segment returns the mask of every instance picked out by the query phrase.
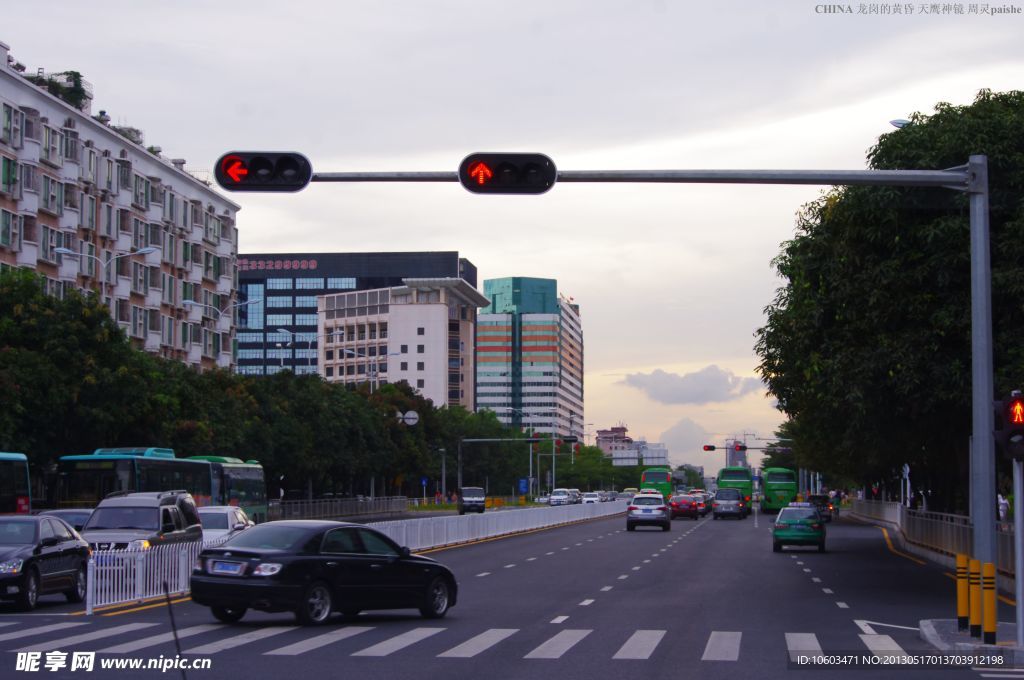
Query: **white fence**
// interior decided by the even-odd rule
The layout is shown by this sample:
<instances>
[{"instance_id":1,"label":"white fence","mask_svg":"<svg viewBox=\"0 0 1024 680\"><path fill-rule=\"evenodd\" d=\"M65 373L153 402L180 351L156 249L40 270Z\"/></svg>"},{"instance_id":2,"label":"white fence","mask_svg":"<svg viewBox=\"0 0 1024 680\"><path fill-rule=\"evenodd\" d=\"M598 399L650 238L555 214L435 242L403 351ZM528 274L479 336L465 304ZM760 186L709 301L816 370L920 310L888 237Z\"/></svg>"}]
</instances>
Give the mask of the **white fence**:
<instances>
[{"instance_id":1,"label":"white fence","mask_svg":"<svg viewBox=\"0 0 1024 680\"><path fill-rule=\"evenodd\" d=\"M97 607L134 602L165 595L164 582L170 595L183 595L189 593L189 581L192 569L202 548L216 546L227 540L228 536L205 543L183 543L158 546L145 550L95 551L88 562L86 612L91 615ZM376 522L368 525L384 533L398 543L415 551L526 531L622 513L626 508L622 502L603 503L522 509L468 515Z\"/></svg>"}]
</instances>

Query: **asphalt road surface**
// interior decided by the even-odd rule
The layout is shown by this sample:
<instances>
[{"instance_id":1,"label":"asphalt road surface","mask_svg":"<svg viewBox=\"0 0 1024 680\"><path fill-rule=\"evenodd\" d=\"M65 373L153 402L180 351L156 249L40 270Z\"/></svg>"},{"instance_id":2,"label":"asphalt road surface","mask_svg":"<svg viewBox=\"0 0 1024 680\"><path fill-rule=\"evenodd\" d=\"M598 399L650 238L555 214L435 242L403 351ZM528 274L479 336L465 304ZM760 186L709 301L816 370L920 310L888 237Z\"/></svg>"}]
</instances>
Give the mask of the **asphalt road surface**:
<instances>
[{"instance_id":1,"label":"asphalt road surface","mask_svg":"<svg viewBox=\"0 0 1024 680\"><path fill-rule=\"evenodd\" d=\"M967 668L858 667L835 666L799 667L797 657L818 654L835 660L936 653L917 636L919 619L952 617L954 585L943 569L892 553L879 528L842 519L828 525L828 552L788 547L781 555L771 552L770 519L757 515L744 520L676 520L669 533L650 527L627 533L622 515L564 527L432 552L432 556L453 569L459 581L459 602L442 621L425 621L414 611L376 612L314 628L296 627L292 615L251 612L237 625L219 624L206 609L185 600L172 606L184 656L210 658L211 670L188 670L187 678L331 678L388 679L456 678L577 680L612 677L804 679L981 678L983 673ZM180 670L100 670L102 660L176 656L167 606L153 605L83 617L81 609L50 595L31 616L0 604L0 677L16 678L17 651L53 651L97 651L95 671L38 671L46 677L180 678ZM1012 609L1004 605L1001 620L1012 620Z\"/></svg>"}]
</instances>

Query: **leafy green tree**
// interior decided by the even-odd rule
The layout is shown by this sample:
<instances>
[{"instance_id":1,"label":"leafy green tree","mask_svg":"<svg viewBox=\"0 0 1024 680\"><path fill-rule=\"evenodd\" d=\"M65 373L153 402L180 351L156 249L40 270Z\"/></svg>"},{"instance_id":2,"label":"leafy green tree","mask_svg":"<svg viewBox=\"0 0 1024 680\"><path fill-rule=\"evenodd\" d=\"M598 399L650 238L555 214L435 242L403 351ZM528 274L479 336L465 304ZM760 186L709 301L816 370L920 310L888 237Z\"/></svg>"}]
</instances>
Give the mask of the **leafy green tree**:
<instances>
[{"instance_id":1,"label":"leafy green tree","mask_svg":"<svg viewBox=\"0 0 1024 680\"><path fill-rule=\"evenodd\" d=\"M766 310L767 323L757 331L758 371L792 422L797 439L796 459L807 467L865 481L892 478L905 461L917 472L916 481L934 492L930 506L962 507L970 421L970 254L968 196L942 189L854 187L834 189L806 206L798 217L797 236L784 244L773 264L786 283ZM1024 346L1016 340L1024 330L1023 279L1024 250L1024 92L995 93L982 90L971 106L937 105L934 115L913 114L911 125L882 136L867 158L871 169L939 169L963 164L971 154L987 154L989 163L996 383L1000 393L1020 384L1024 369Z\"/></svg>"}]
</instances>

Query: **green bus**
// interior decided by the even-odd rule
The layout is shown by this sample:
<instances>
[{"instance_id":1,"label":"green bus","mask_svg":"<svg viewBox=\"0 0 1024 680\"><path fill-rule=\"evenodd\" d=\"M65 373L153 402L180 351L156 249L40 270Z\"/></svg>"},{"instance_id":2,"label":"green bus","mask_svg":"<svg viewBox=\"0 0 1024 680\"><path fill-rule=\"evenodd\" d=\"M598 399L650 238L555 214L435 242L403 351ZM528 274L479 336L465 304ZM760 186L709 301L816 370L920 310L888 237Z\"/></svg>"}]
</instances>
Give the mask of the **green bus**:
<instances>
[{"instance_id":1,"label":"green bus","mask_svg":"<svg viewBox=\"0 0 1024 680\"><path fill-rule=\"evenodd\" d=\"M753 476L750 468L743 466L734 466L720 469L717 478L717 485L718 489L727 488L735 488L741 491L744 499L746 514L749 514L751 505L750 505L753 494Z\"/></svg>"},{"instance_id":2,"label":"green bus","mask_svg":"<svg viewBox=\"0 0 1024 680\"><path fill-rule=\"evenodd\" d=\"M211 496L215 505L229 505L241 507L249 517L257 523L266 522L268 509L266 487L263 468L258 461L253 460L243 461L239 458L209 455L205 456L190 456L186 460L207 461L211 468Z\"/></svg>"},{"instance_id":3,"label":"green bus","mask_svg":"<svg viewBox=\"0 0 1024 680\"><path fill-rule=\"evenodd\" d=\"M173 449L150 448L98 448L91 454L61 456L58 461L58 492L57 507L94 507L110 493L118 491L144 492L182 489L190 492L198 506L213 505L211 485L211 468L208 462L176 458Z\"/></svg>"},{"instance_id":4,"label":"green bus","mask_svg":"<svg viewBox=\"0 0 1024 680\"><path fill-rule=\"evenodd\" d=\"M29 514L31 510L31 496L29 472L27 457L24 453L8 453L0 452L0 514Z\"/></svg>"},{"instance_id":5,"label":"green bus","mask_svg":"<svg viewBox=\"0 0 1024 680\"><path fill-rule=\"evenodd\" d=\"M667 501L672 495L673 480L671 467L652 467L643 471L641 477L640 490L647 488L655 489L661 493Z\"/></svg>"},{"instance_id":6,"label":"green bus","mask_svg":"<svg viewBox=\"0 0 1024 680\"><path fill-rule=\"evenodd\" d=\"M781 468L764 468L762 472L762 494L761 509L765 512L776 512L785 507L796 500L797 490L796 474L793 469Z\"/></svg>"}]
</instances>

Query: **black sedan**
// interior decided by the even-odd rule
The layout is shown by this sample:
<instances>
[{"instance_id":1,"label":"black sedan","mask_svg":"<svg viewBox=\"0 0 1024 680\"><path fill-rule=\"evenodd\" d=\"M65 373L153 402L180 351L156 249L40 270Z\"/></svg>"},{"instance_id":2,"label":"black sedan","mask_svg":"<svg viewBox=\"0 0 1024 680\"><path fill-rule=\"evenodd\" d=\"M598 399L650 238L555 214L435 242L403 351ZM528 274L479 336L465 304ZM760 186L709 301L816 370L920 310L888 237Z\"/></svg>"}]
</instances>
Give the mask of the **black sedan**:
<instances>
[{"instance_id":1,"label":"black sedan","mask_svg":"<svg viewBox=\"0 0 1024 680\"><path fill-rule=\"evenodd\" d=\"M214 617L225 622L237 622L250 608L270 612L292 611L302 625L324 624L335 610L350 618L365 610L416 608L425 618L442 618L457 601L457 583L451 571L433 559L411 554L408 548L399 546L384 534L363 525L331 521L293 520L263 523L238 534L219 547L202 550L190 580L192 601L211 608Z\"/></svg>"},{"instance_id":2,"label":"black sedan","mask_svg":"<svg viewBox=\"0 0 1024 680\"><path fill-rule=\"evenodd\" d=\"M69 602L80 602L85 598L87 565L91 553L87 543L64 521L54 516L0 516L0 599L14 600L21 609L28 610L35 608L40 595L51 593L63 593Z\"/></svg>"},{"instance_id":3,"label":"black sedan","mask_svg":"<svg viewBox=\"0 0 1024 680\"><path fill-rule=\"evenodd\" d=\"M61 509L45 510L40 512L39 515L55 516L60 518L70 525L77 531L81 531L83 527L91 515L93 510L90 508L63 508Z\"/></svg>"}]
</instances>

